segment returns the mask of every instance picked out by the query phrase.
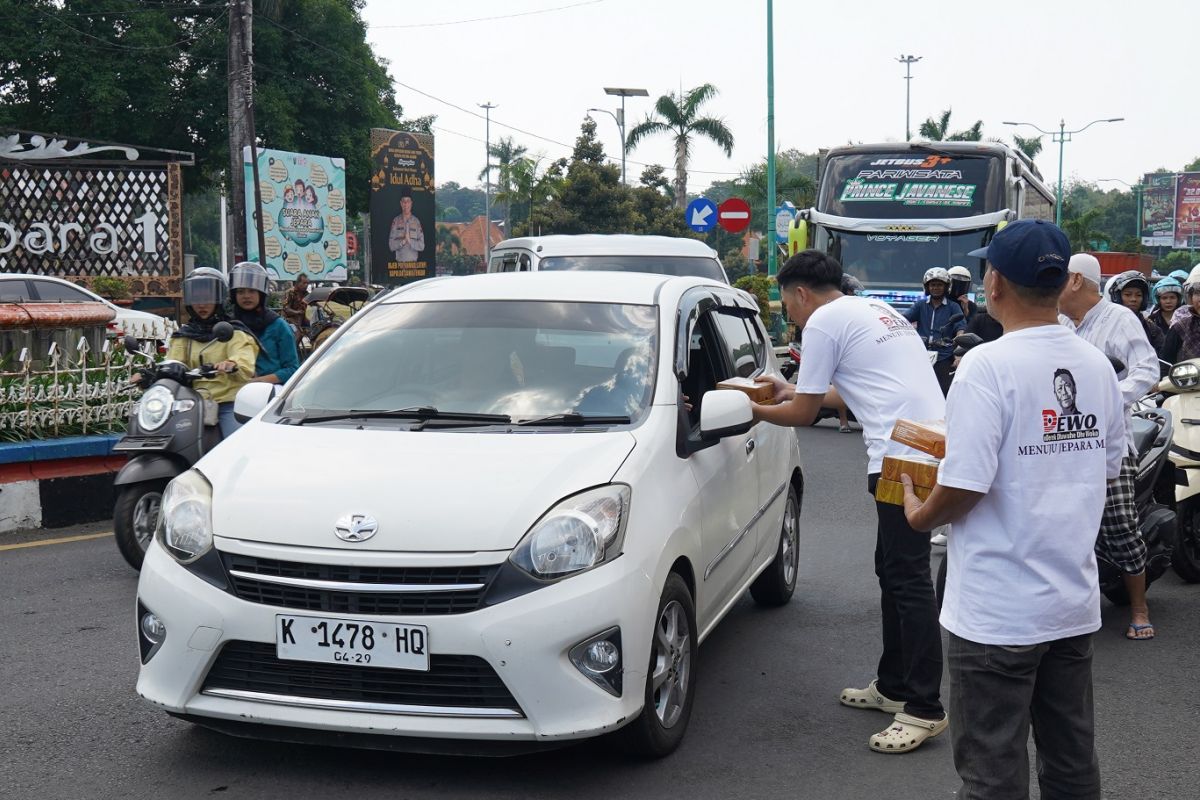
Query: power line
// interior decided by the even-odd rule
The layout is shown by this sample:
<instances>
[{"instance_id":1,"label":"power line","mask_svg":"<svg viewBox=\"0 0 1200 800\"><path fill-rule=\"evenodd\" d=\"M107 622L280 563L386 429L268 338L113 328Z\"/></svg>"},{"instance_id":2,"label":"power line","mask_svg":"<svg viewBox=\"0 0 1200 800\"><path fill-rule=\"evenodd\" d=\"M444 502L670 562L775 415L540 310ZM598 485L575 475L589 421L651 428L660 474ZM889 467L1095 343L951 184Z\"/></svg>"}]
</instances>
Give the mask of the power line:
<instances>
[{"instance_id":1,"label":"power line","mask_svg":"<svg viewBox=\"0 0 1200 800\"><path fill-rule=\"evenodd\" d=\"M584 0L586 1L556 7L502 15L439 22L391 25L370 25L370 29L406 29L451 26L479 22L492 21L550 13L605 2L605 0Z\"/></svg>"}]
</instances>

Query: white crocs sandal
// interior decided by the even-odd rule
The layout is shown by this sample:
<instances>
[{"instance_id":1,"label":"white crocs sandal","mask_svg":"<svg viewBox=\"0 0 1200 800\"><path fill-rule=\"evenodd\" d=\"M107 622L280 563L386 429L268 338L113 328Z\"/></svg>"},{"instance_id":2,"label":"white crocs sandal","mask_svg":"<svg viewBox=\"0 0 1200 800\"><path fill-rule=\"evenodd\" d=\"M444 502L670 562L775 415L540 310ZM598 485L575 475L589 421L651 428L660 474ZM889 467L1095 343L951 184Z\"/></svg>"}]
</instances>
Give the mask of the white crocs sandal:
<instances>
[{"instance_id":1,"label":"white crocs sandal","mask_svg":"<svg viewBox=\"0 0 1200 800\"><path fill-rule=\"evenodd\" d=\"M872 681L866 689L847 688L843 690L839 699L840 703L849 707L879 710L890 714L903 713L905 706L904 702L890 699L877 690L877 681Z\"/></svg>"},{"instance_id":2,"label":"white crocs sandal","mask_svg":"<svg viewBox=\"0 0 1200 800\"><path fill-rule=\"evenodd\" d=\"M905 753L916 749L928 739L938 736L948 728L948 717L944 717L940 720L927 720L902 713L897 713L891 726L870 738L869 743L872 750L883 753Z\"/></svg>"}]
</instances>

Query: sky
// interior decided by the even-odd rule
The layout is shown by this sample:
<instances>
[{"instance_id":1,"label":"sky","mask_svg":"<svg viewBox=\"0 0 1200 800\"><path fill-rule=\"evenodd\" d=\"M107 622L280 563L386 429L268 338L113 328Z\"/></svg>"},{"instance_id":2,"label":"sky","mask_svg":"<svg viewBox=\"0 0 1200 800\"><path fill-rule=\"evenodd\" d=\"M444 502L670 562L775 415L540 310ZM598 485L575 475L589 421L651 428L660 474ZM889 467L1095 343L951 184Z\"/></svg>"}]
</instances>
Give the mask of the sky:
<instances>
[{"instance_id":1,"label":"sky","mask_svg":"<svg viewBox=\"0 0 1200 800\"><path fill-rule=\"evenodd\" d=\"M1200 14L1197 0L1010 0L1006 3L924 0L844 0L840 2L775 1L775 147L809 152L850 142L904 141L906 68L896 60L904 53L922 57L911 69L911 124L914 136L921 120L952 108L951 128L956 131L982 119L984 137L1036 136L1034 128L1002 125L1006 120L1031 122L1046 130L1077 130L1097 119L1124 117L1124 122L1093 125L1064 144L1064 181L1116 178L1131 183L1159 166L1176 171L1200 155L1200 120L1194 52ZM603 86L647 88L651 97L626 100L627 129L644 119L658 96L712 82L721 93L702 110L725 121L736 139L732 159L705 139L694 145L688 189L695 194L761 160L767 152L767 0L447 0L419 3L406 0L368 0L363 14L375 52L386 59L406 118L435 114L436 181L476 185L484 163L484 103L492 102L490 139L508 136L548 162L568 155L589 107L617 109L621 98L605 96ZM634 183L646 163L664 164L673 177L670 137L648 137L628 155L629 180ZM593 113L606 153L620 159L620 136L613 117ZM1056 183L1060 147L1047 136L1037 163L1048 183Z\"/></svg>"}]
</instances>

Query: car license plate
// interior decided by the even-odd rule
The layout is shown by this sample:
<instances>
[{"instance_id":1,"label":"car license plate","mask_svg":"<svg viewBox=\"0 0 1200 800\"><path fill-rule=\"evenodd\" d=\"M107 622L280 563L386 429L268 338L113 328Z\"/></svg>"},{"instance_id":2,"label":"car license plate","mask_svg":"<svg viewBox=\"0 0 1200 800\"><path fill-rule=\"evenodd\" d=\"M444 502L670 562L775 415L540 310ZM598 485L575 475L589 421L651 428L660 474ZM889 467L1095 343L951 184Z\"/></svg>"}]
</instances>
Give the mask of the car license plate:
<instances>
[{"instance_id":1,"label":"car license plate","mask_svg":"<svg viewBox=\"0 0 1200 800\"><path fill-rule=\"evenodd\" d=\"M314 617L277 615L277 657L281 659L423 671L429 671L428 631L426 626Z\"/></svg>"}]
</instances>

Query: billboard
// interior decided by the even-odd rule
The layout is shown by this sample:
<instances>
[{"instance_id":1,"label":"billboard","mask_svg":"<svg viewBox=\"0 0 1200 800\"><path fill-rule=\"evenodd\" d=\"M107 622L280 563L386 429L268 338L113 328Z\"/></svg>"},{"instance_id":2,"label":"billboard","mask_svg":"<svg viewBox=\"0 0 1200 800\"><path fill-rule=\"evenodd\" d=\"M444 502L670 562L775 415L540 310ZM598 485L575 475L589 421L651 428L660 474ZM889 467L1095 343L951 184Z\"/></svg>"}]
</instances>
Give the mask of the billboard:
<instances>
[{"instance_id":1,"label":"billboard","mask_svg":"<svg viewBox=\"0 0 1200 800\"><path fill-rule=\"evenodd\" d=\"M436 268L436 241L434 187L434 137L428 134L372 128L371 137L372 170L370 204L370 274L372 282L393 285L401 284L434 276Z\"/></svg>"},{"instance_id":2,"label":"billboard","mask_svg":"<svg viewBox=\"0 0 1200 800\"><path fill-rule=\"evenodd\" d=\"M1143 246L1156 246L1171 247L1174 242L1176 196L1176 175L1167 173L1154 173L1145 175L1143 180L1141 234Z\"/></svg>"},{"instance_id":3,"label":"billboard","mask_svg":"<svg viewBox=\"0 0 1200 800\"><path fill-rule=\"evenodd\" d=\"M254 181L249 146L243 149L246 193L247 259L263 264L277 279L290 280L303 272L313 280L346 280L346 218L345 163L343 159L266 149L258 149L259 184L263 211L265 257L259 255L257 233L254 223Z\"/></svg>"},{"instance_id":4,"label":"billboard","mask_svg":"<svg viewBox=\"0 0 1200 800\"><path fill-rule=\"evenodd\" d=\"M1192 248L1200 245L1200 173L1183 173L1178 176L1176 187L1174 244L1175 248Z\"/></svg>"}]
</instances>

